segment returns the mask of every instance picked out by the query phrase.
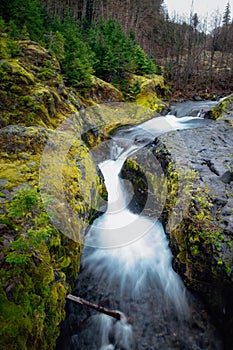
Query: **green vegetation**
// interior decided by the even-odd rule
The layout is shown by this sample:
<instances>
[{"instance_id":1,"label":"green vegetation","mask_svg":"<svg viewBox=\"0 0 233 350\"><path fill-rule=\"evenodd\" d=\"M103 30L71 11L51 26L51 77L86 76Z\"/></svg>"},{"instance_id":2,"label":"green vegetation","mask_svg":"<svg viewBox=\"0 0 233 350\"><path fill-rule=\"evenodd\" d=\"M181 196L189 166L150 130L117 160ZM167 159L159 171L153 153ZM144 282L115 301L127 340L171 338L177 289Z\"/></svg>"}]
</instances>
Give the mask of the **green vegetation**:
<instances>
[{"instance_id":1,"label":"green vegetation","mask_svg":"<svg viewBox=\"0 0 233 350\"><path fill-rule=\"evenodd\" d=\"M107 21L101 20L97 23L89 23L83 26L70 15L68 10L63 19L50 18L43 7L41 7L39 0L14 0L10 3L4 1L0 8L0 23L1 33L7 33L10 38L6 48L0 48L0 52L2 57L6 56L10 49L11 56L19 54L17 46L14 41L18 39L28 40L31 39L36 41L49 50L50 53L54 55L60 63L67 85L75 87L84 92L92 85L92 74L127 91L128 81L128 75L133 73L142 75L149 74L160 74L161 72L152 58L147 56L143 49L138 45L132 32L129 35L125 34L120 24L112 19L108 19ZM38 76L45 79L51 77L52 72L45 68Z\"/></svg>"},{"instance_id":2,"label":"green vegetation","mask_svg":"<svg viewBox=\"0 0 233 350\"><path fill-rule=\"evenodd\" d=\"M1 334L0 345L1 349L11 348L16 349L53 349L59 332L58 326L64 316L63 304L65 296L69 290L68 279L75 276L79 267L80 249L74 249L74 242L59 234L51 224L45 211L38 191L29 187L24 187L15 194L7 204L7 211L0 218L5 234L11 242L10 249L7 249L7 244L2 237L0 243L3 247L4 261L1 257L2 267L0 271L1 281L0 289L1 299L1 311L0 322ZM72 275L69 276L67 272L71 270L67 269L68 265L72 265ZM4 224L10 222L12 227L11 230Z\"/></svg>"},{"instance_id":3,"label":"green vegetation","mask_svg":"<svg viewBox=\"0 0 233 350\"><path fill-rule=\"evenodd\" d=\"M211 256L211 263L214 269L214 263L221 264L222 258L222 242L226 241L226 245L230 247L227 238L223 235L220 223L217 223L211 213L213 205L211 201L210 191L209 191L207 186L201 187L196 184L197 174L193 171L187 171L180 169L175 169L174 165L170 162L167 169L167 181L168 193L165 204L164 213L166 218L172 217L174 213L174 208L180 208L183 204L178 202L184 199L178 194L181 190L190 198L189 209L184 215L182 222L173 230L171 230L171 239L179 251L177 258L180 264L188 264L191 262L198 269L202 264L203 255ZM198 256L200 260L194 258Z\"/></svg>"},{"instance_id":4,"label":"green vegetation","mask_svg":"<svg viewBox=\"0 0 233 350\"><path fill-rule=\"evenodd\" d=\"M1 176L0 189L0 207L2 214L0 218L1 232L0 278L1 310L0 324L1 332L0 349L13 348L15 343L15 349L53 349L59 330L59 326L64 317L64 303L65 297L76 279L79 268L79 261L82 248L80 241L70 239L54 229L43 207L38 190L39 170L42 152L48 140L52 151L58 147L63 151L63 146L72 133L76 140L62 159L61 152L57 152L57 159L52 152L45 163L46 176L44 178L47 186L56 192L63 194L76 221L73 226L76 234L71 237L80 238L83 228L98 207L96 203L96 193L99 189L101 195L106 197L105 187L99 180L88 148L81 139L82 129L82 120L80 113L88 126L95 124L97 128L105 128L106 132L118 123L139 123L155 113L131 104L97 105L78 112L77 108L78 102L77 95L68 88L63 86L61 79L56 71L56 60L49 66L47 51L37 44L26 41L19 45L25 54L18 60L6 60L4 68L6 89L0 90L1 93L6 92L2 114L2 120L7 126L0 129L1 162L0 167ZM71 218L70 212L61 210L61 203L53 195L52 210L62 223L67 224ZM64 119L68 119L68 134L64 131L57 131L55 138L53 129ZM38 73L44 68L48 68L55 74L47 80L38 79ZM87 143L91 148L105 136L100 133L89 138ZM72 111L76 117L73 122L70 118ZM105 90L111 91L108 83ZM50 198L44 198L50 204ZM118 113L113 113L117 107ZM20 82L17 86L15 80ZM8 125L17 123L21 125Z\"/></svg>"},{"instance_id":5,"label":"green vegetation","mask_svg":"<svg viewBox=\"0 0 233 350\"><path fill-rule=\"evenodd\" d=\"M5 0L2 0L0 7L0 14L4 19L6 21L8 30L11 37L15 39L28 39L29 37L33 40L41 42L45 33L45 18L46 20L45 12L41 6L39 0L29 0L25 1L21 0L14 0L10 2Z\"/></svg>"},{"instance_id":6,"label":"green vegetation","mask_svg":"<svg viewBox=\"0 0 233 350\"><path fill-rule=\"evenodd\" d=\"M213 108L208 112L208 117L211 119L217 120L217 119L221 118L221 117L225 112L231 108L232 100L232 95L229 96L225 98L221 101Z\"/></svg>"}]
</instances>

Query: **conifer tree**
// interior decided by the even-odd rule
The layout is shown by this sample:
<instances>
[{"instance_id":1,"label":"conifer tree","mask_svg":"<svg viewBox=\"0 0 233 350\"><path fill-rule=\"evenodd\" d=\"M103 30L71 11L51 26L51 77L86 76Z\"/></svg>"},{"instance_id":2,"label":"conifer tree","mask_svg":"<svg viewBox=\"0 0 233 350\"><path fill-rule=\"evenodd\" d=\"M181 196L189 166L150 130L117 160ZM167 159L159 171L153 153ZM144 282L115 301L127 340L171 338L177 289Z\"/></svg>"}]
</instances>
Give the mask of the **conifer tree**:
<instances>
[{"instance_id":1,"label":"conifer tree","mask_svg":"<svg viewBox=\"0 0 233 350\"><path fill-rule=\"evenodd\" d=\"M31 39L36 41L40 41L43 39L43 35L45 31L44 22L44 16L42 8L40 4L39 0L14 0L10 2L3 1L5 7L4 9L1 1L0 13L7 22L13 20L16 25L21 31L26 29L29 34Z\"/></svg>"},{"instance_id":2,"label":"conifer tree","mask_svg":"<svg viewBox=\"0 0 233 350\"><path fill-rule=\"evenodd\" d=\"M55 22L54 26L56 43L54 41L52 44L52 49L56 55L58 54L59 47L64 47L64 56L62 52L59 53L63 56L62 62L63 67L68 86L71 85L84 89L91 85L91 75L93 72L92 62L94 58L94 56L87 44L83 40L80 28L79 28L78 24L74 19L68 12L62 22ZM62 57L58 57L60 60Z\"/></svg>"},{"instance_id":3,"label":"conifer tree","mask_svg":"<svg viewBox=\"0 0 233 350\"><path fill-rule=\"evenodd\" d=\"M231 22L231 13L230 4L228 0L227 6L226 4L225 11L223 17L223 26L228 26Z\"/></svg>"}]
</instances>

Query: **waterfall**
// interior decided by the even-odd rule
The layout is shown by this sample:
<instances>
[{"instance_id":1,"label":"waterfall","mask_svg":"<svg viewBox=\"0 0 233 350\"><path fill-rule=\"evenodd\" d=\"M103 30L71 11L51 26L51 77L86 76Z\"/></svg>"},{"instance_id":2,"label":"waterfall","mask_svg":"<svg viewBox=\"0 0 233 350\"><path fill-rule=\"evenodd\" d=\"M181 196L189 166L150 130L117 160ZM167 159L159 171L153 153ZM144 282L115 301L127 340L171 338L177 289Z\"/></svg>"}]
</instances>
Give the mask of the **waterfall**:
<instances>
[{"instance_id":1,"label":"waterfall","mask_svg":"<svg viewBox=\"0 0 233 350\"><path fill-rule=\"evenodd\" d=\"M113 286L122 300L126 297L131 298L138 303L148 289L153 290L155 300L168 308L174 308L178 319L187 319L189 315L189 309L184 286L181 280L171 267L172 256L169 248L168 243L162 224L155 219L131 213L127 208L127 203L124 186L119 174L124 163L128 156L137 150L140 146L133 144L125 151L120 150L117 158L114 150L114 159L110 159L98 164L102 172L108 194L108 206L104 215L95 220L86 237L82 263L84 269L98 280L100 285L104 285L107 295ZM94 317L96 322L103 325L99 328L101 343L101 349L115 349L113 343L118 344L118 337L123 343L122 348L128 350L133 348L131 339L132 327L125 321L111 321L108 316L101 316ZM113 344L106 341L106 331L108 340L112 333ZM120 302L119 305L124 312L124 302Z\"/></svg>"},{"instance_id":2,"label":"waterfall","mask_svg":"<svg viewBox=\"0 0 233 350\"><path fill-rule=\"evenodd\" d=\"M197 302L187 291L180 278L172 268L172 256L166 234L160 221L144 215L132 213L128 208L134 190L119 176L126 159L159 135L171 131L205 125L206 121L199 117L187 117L188 114L180 118L171 115L155 118L133 128L129 127L122 129L112 138L110 150L105 144L103 153L107 152L107 157L100 156L102 150L98 150L98 167L102 173L108 194L108 202L106 212L94 221L86 234L85 241L81 262L81 270L73 294L77 295L94 303L122 313L121 320L116 320L109 316L92 311L82 306L73 303L69 304L69 314L65 323L63 331L56 350L123 350L164 349L168 350L179 349L221 349L221 345L214 333L209 330L206 320L202 321L199 315L203 310L203 305L198 306L200 310L196 312Z\"/></svg>"}]
</instances>

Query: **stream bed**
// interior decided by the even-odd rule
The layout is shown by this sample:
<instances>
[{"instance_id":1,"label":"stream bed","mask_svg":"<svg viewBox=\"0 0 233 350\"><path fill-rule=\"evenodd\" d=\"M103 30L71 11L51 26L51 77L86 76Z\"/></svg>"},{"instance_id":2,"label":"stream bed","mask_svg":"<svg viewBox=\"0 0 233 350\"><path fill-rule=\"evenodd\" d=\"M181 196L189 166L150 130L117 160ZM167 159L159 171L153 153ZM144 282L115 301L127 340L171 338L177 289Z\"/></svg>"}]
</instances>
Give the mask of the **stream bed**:
<instances>
[{"instance_id":1,"label":"stream bed","mask_svg":"<svg viewBox=\"0 0 233 350\"><path fill-rule=\"evenodd\" d=\"M169 248L169 243L162 224L159 220L146 216L142 213L134 213L128 209L129 202L133 195L120 176L121 169L126 159L161 134L186 128L207 127L209 122L203 118L203 111L207 108L206 104L200 107L192 103L181 113L182 109L180 105L172 107L172 114L162 117L157 117L146 122L137 127L121 129L115 133L108 145L98 150L96 157L99 168L103 176L108 194L108 200L105 212L95 220L87 232L81 262L81 269L74 289L72 294L83 298L91 302L113 310L117 310L122 314L121 321L68 300L66 304L67 317L62 326L61 334L58 340L56 350L116 350L145 349L171 350L175 349L190 350L219 350L223 349L221 338L201 300L187 290L182 281L172 267L172 255ZM211 108L214 102L210 102Z\"/></svg>"}]
</instances>

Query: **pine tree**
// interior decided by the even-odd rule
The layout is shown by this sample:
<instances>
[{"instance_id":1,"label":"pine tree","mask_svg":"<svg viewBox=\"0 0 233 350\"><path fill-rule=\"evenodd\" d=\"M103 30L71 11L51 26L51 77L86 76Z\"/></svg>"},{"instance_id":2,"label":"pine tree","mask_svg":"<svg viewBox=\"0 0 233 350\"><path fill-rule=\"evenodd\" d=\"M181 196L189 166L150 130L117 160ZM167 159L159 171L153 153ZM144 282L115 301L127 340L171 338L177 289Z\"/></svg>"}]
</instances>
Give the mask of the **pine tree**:
<instances>
[{"instance_id":1,"label":"pine tree","mask_svg":"<svg viewBox=\"0 0 233 350\"><path fill-rule=\"evenodd\" d=\"M228 26L231 22L231 14L230 3L228 2L226 6L225 11L223 17L223 26Z\"/></svg>"},{"instance_id":2,"label":"pine tree","mask_svg":"<svg viewBox=\"0 0 233 350\"><path fill-rule=\"evenodd\" d=\"M158 68L154 62L154 60L146 55L143 49L138 45L137 44L134 52L134 56L133 58L135 65L135 73L138 74L144 75L145 74L153 74L158 73Z\"/></svg>"},{"instance_id":3,"label":"pine tree","mask_svg":"<svg viewBox=\"0 0 233 350\"><path fill-rule=\"evenodd\" d=\"M6 4L6 10L2 10L5 20L8 21L13 20L16 25L21 31L25 31L25 28L27 28L27 31L31 39L39 42L43 39L43 35L45 31L44 18L44 13L39 1L40 0L13 0L10 4Z\"/></svg>"},{"instance_id":4,"label":"pine tree","mask_svg":"<svg viewBox=\"0 0 233 350\"><path fill-rule=\"evenodd\" d=\"M61 61L64 59L65 55L65 49L64 47L65 43L65 39L63 35L58 31L54 32L56 33L50 32L49 52L55 55L58 60Z\"/></svg>"},{"instance_id":5,"label":"pine tree","mask_svg":"<svg viewBox=\"0 0 233 350\"><path fill-rule=\"evenodd\" d=\"M61 48L64 47L64 56L62 51L60 54L65 57L57 57L62 60L62 64L64 71L67 83L69 85L75 86L84 89L91 85L92 80L90 75L93 74L93 70L92 63L94 59L94 55L91 51L87 44L83 41L82 34L77 22L74 19L68 12L62 22L56 21L54 23L54 28L56 42L53 42L51 46L55 54L58 54L59 45Z\"/></svg>"},{"instance_id":6,"label":"pine tree","mask_svg":"<svg viewBox=\"0 0 233 350\"><path fill-rule=\"evenodd\" d=\"M88 36L88 41L91 48L95 54L96 59L94 63L95 74L99 77L103 79L116 85L120 84L122 80L124 80L126 74L132 71L133 67L133 63L132 56L134 49L134 45L130 37L125 34L122 28L118 22L111 19L107 21L102 21L98 24L93 24L89 31Z\"/></svg>"}]
</instances>

